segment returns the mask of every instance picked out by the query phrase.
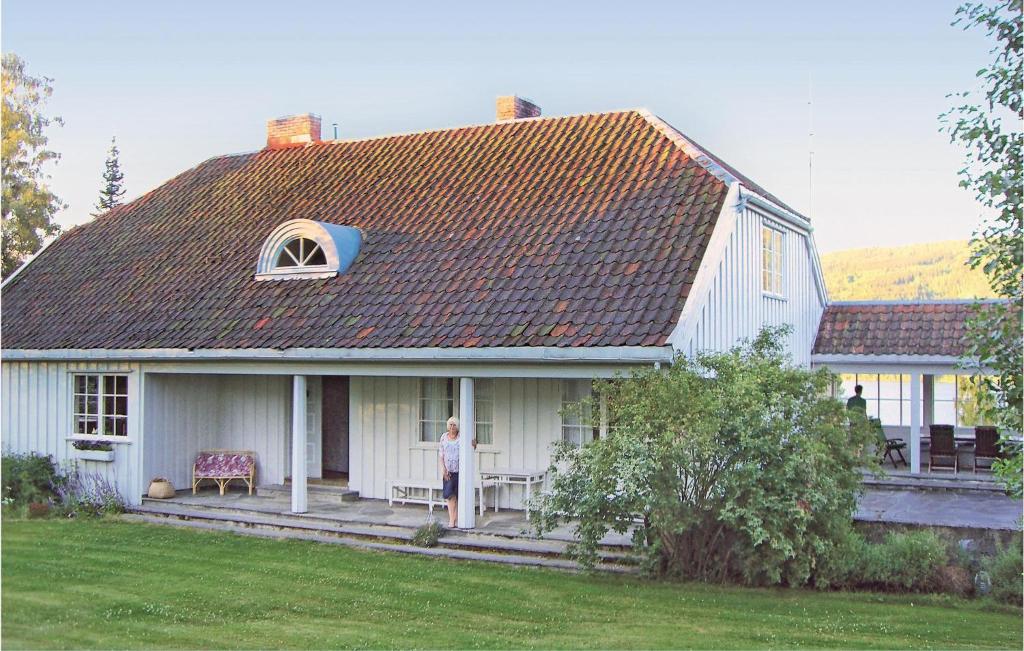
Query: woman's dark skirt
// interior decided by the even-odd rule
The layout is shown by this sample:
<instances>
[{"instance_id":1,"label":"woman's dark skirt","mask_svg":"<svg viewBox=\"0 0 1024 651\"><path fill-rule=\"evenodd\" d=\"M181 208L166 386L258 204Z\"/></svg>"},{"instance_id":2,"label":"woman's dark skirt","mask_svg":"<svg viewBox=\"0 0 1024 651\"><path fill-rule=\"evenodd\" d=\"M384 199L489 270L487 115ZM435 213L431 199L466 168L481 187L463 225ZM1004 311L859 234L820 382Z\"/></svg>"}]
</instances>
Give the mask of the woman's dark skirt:
<instances>
[{"instance_id":1,"label":"woman's dark skirt","mask_svg":"<svg viewBox=\"0 0 1024 651\"><path fill-rule=\"evenodd\" d=\"M449 472L449 479L444 480L443 485L443 498L447 500L452 497L458 497L458 492L459 472Z\"/></svg>"}]
</instances>

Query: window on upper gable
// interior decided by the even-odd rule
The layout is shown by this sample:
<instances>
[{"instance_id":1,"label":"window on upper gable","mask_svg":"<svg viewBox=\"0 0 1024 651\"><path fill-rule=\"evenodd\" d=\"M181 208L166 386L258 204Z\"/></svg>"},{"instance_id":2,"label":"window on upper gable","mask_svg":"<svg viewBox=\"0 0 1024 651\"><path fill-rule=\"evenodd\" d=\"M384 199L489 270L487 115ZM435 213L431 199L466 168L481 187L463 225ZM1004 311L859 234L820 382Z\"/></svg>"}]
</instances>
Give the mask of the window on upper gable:
<instances>
[{"instance_id":1,"label":"window on upper gable","mask_svg":"<svg viewBox=\"0 0 1024 651\"><path fill-rule=\"evenodd\" d=\"M767 225L762 225L762 287L764 293L776 297L783 297L783 241L784 235L782 231Z\"/></svg>"}]
</instances>

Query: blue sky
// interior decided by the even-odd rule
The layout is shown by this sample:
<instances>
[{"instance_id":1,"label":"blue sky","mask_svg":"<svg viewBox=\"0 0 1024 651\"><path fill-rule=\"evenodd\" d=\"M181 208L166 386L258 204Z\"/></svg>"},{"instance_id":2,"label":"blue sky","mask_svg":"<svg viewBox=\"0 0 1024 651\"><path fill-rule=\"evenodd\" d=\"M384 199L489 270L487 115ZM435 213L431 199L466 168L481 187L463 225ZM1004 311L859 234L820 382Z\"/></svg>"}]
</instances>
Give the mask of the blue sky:
<instances>
[{"instance_id":1,"label":"blue sky","mask_svg":"<svg viewBox=\"0 0 1024 651\"><path fill-rule=\"evenodd\" d=\"M973 88L975 71L987 62L989 44L982 35L949 26L958 2L944 0L865 2L519 2L515 3L337 2L48 2L3 0L2 49L25 58L30 74L52 77L55 90L48 112L64 117L65 127L51 129L51 145L63 158L52 170L52 187L70 206L58 219L64 226L87 221L97 197L109 137L117 135L129 197L135 197L210 156L260 149L264 145L266 119L309 111L323 116L325 138L337 121L341 138L354 138L493 121L495 96L515 93L534 99L548 116L644 106L648 108L804 213L809 209L820 251L967 238L980 222L980 209L956 181L963 156L938 130L937 116L951 104L946 93ZM813 87L814 173L812 202L808 188L808 80Z\"/></svg>"}]
</instances>

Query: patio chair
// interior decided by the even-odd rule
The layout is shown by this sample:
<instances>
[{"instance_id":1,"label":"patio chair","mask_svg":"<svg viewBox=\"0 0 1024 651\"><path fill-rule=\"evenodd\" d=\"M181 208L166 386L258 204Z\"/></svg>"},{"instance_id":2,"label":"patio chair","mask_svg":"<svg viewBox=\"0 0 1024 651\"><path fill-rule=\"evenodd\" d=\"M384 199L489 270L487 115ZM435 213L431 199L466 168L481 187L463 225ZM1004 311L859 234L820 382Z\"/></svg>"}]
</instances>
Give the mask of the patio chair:
<instances>
[{"instance_id":1,"label":"patio chair","mask_svg":"<svg viewBox=\"0 0 1024 651\"><path fill-rule=\"evenodd\" d=\"M974 473L977 473L978 465L978 461L983 459L989 461L988 469L991 469L991 463L996 460L1004 457L1004 456L999 444L999 437L998 428L991 426L979 426L975 428L975 450Z\"/></svg>"},{"instance_id":2,"label":"patio chair","mask_svg":"<svg viewBox=\"0 0 1024 651\"><path fill-rule=\"evenodd\" d=\"M952 469L955 475L958 471L958 451L954 436L954 427L950 425L930 425L929 473L933 468ZM944 462L951 459L951 463Z\"/></svg>"},{"instance_id":3,"label":"patio chair","mask_svg":"<svg viewBox=\"0 0 1024 651\"><path fill-rule=\"evenodd\" d=\"M870 418L869 421L874 428L879 440L879 450L881 454L881 462L883 466L887 457L892 463L895 470L900 463L907 467L907 462L902 452L908 446L900 437L890 439L886 437L881 421L876 418ZM899 461L896 460L894 453L899 456Z\"/></svg>"}]
</instances>

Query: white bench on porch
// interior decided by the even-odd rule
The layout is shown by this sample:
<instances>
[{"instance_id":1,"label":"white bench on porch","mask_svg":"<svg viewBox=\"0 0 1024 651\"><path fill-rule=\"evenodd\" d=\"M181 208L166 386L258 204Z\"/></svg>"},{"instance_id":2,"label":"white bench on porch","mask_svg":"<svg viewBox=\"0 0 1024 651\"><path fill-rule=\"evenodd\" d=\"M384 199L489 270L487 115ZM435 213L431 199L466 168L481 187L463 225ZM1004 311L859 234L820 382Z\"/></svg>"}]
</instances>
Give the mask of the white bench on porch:
<instances>
[{"instance_id":1,"label":"white bench on porch","mask_svg":"<svg viewBox=\"0 0 1024 651\"><path fill-rule=\"evenodd\" d=\"M394 479L388 481L388 495L389 507L396 502L404 503L426 504L431 513L435 504L444 506L443 491L443 486L440 479ZM496 486L494 482L486 481L478 481L476 485L480 515L485 513L484 492L486 488L492 491L492 498L496 501Z\"/></svg>"}]
</instances>

